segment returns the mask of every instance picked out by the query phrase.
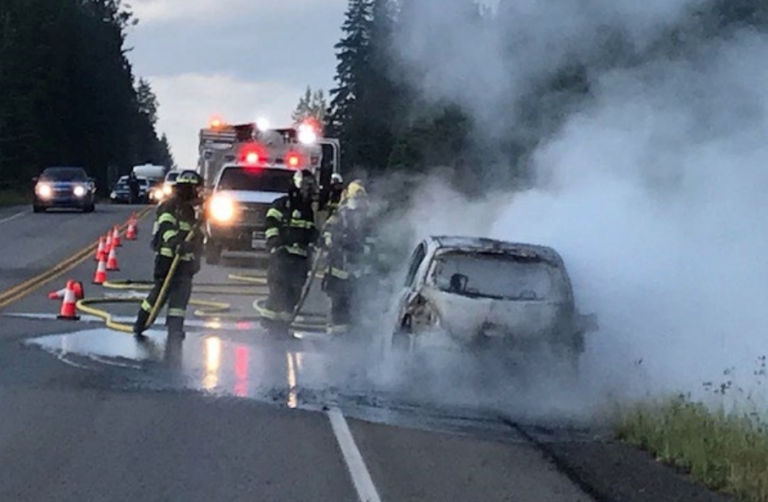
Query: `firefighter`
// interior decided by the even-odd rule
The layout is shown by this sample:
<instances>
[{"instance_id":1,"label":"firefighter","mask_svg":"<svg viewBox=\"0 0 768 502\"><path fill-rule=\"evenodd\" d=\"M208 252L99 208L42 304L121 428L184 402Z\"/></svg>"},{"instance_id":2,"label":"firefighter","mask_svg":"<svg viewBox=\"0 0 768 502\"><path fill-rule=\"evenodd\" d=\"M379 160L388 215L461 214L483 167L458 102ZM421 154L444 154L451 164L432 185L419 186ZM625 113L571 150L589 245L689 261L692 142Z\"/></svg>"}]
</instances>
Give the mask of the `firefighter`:
<instances>
[{"instance_id":1,"label":"firefighter","mask_svg":"<svg viewBox=\"0 0 768 502\"><path fill-rule=\"evenodd\" d=\"M129 196L129 204L133 205L139 203L139 193L140 191L138 179L133 171L131 171L128 176Z\"/></svg>"},{"instance_id":2,"label":"firefighter","mask_svg":"<svg viewBox=\"0 0 768 502\"><path fill-rule=\"evenodd\" d=\"M328 263L323 281L323 289L329 296L332 302L330 320L326 332L334 335L347 333L353 324L358 324L361 314L361 305L365 300L373 269L372 265L375 243L367 193L362 183L358 180L350 182L338 211L330 218L323 235L323 244L328 254Z\"/></svg>"},{"instance_id":3,"label":"firefighter","mask_svg":"<svg viewBox=\"0 0 768 502\"><path fill-rule=\"evenodd\" d=\"M256 302L255 306L262 319L263 326L275 334L287 334L295 307L299 301L310 267L312 250L318 237L312 203L316 187L314 175L308 169L295 172L292 186L288 194L276 200L267 212L266 227L266 246L270 256L267 278L269 296L264 304Z\"/></svg>"},{"instance_id":4,"label":"firefighter","mask_svg":"<svg viewBox=\"0 0 768 502\"><path fill-rule=\"evenodd\" d=\"M168 302L167 321L168 336L183 339L186 310L191 294L193 277L200 269L200 258L202 251L202 232L199 228L196 207L200 202L198 189L201 182L200 176L194 171L183 171L178 177L171 197L158 206L152 246L156 253L154 271L154 287L142 303L134 325L134 333L137 338L142 338L148 320L156 302L160 301L159 309ZM178 265L170 281L165 298L157 299L167 278L176 254L180 259ZM186 242L188 232L195 230L191 240Z\"/></svg>"},{"instance_id":5,"label":"firefighter","mask_svg":"<svg viewBox=\"0 0 768 502\"><path fill-rule=\"evenodd\" d=\"M338 173L333 173L331 177L330 194L329 193L328 208L330 213L334 212L338 209L344 190L343 180L342 176Z\"/></svg>"}]
</instances>

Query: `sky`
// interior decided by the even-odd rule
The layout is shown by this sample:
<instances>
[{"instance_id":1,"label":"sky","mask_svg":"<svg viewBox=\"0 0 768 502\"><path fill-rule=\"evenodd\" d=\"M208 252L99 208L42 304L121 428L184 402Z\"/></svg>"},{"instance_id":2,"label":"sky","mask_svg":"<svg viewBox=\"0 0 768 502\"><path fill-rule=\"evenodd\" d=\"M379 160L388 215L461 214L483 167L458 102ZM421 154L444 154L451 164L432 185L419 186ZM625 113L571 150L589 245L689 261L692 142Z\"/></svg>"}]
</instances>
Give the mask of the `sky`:
<instances>
[{"instance_id":1,"label":"sky","mask_svg":"<svg viewBox=\"0 0 768 502\"><path fill-rule=\"evenodd\" d=\"M159 100L158 132L167 134L178 167L195 168L197 160L198 131L215 115L234 123L250 122L265 116L273 126L290 126L290 115L307 86L327 91L332 89L336 63L334 44L340 40L347 0L130 0L129 4L140 23L129 31L127 46L132 49L129 55L136 76L146 78L151 84Z\"/></svg>"}]
</instances>

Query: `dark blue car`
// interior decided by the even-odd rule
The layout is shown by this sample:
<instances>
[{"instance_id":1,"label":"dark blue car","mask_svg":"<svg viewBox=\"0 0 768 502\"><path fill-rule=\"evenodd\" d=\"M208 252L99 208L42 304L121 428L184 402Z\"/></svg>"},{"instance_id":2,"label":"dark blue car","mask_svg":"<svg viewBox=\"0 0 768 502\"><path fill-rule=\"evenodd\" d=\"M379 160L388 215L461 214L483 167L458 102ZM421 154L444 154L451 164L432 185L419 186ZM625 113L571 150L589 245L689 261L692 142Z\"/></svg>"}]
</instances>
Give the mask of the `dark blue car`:
<instances>
[{"instance_id":1,"label":"dark blue car","mask_svg":"<svg viewBox=\"0 0 768 502\"><path fill-rule=\"evenodd\" d=\"M95 184L82 167L48 167L37 177L32 180L35 182L33 204L33 212L42 212L52 208L64 208L79 209L85 212L93 212L95 208Z\"/></svg>"}]
</instances>

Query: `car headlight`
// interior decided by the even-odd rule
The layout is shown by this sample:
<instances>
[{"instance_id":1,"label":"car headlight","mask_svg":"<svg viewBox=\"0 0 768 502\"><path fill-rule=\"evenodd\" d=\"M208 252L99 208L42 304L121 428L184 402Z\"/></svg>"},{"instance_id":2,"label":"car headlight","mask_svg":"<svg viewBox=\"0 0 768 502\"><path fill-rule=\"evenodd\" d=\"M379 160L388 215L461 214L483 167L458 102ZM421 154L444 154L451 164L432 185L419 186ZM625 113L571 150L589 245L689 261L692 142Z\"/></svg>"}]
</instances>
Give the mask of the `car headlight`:
<instances>
[{"instance_id":1,"label":"car headlight","mask_svg":"<svg viewBox=\"0 0 768 502\"><path fill-rule=\"evenodd\" d=\"M49 198L52 196L53 192L52 187L48 184L38 184L36 187L36 191L39 197L44 198Z\"/></svg>"},{"instance_id":2,"label":"car headlight","mask_svg":"<svg viewBox=\"0 0 768 502\"><path fill-rule=\"evenodd\" d=\"M81 197L85 196L86 192L86 189L82 186L78 185L74 187L73 192L76 197Z\"/></svg>"},{"instance_id":3,"label":"car headlight","mask_svg":"<svg viewBox=\"0 0 768 502\"><path fill-rule=\"evenodd\" d=\"M112 191L110 195L110 198L115 199L116 197L116 192L114 191Z\"/></svg>"},{"instance_id":4,"label":"car headlight","mask_svg":"<svg viewBox=\"0 0 768 502\"><path fill-rule=\"evenodd\" d=\"M172 186L169 184L165 184L162 190L164 194L170 196L172 192Z\"/></svg>"},{"instance_id":5,"label":"car headlight","mask_svg":"<svg viewBox=\"0 0 768 502\"><path fill-rule=\"evenodd\" d=\"M231 221L233 219L235 212L235 205L233 200L226 196L218 195L213 197L210 203L210 217L214 220L224 223Z\"/></svg>"}]
</instances>

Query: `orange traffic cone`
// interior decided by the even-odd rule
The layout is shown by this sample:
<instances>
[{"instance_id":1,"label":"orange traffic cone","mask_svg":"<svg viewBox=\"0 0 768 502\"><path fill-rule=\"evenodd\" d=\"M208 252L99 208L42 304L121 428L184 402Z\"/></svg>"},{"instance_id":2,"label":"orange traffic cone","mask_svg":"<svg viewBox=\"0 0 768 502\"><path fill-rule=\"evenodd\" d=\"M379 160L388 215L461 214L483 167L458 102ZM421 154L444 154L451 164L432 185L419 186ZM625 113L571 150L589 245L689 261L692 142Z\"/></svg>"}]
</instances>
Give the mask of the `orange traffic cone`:
<instances>
[{"instance_id":1,"label":"orange traffic cone","mask_svg":"<svg viewBox=\"0 0 768 502\"><path fill-rule=\"evenodd\" d=\"M60 290L51 292L48 295L48 299L59 299L63 298L66 292L66 286Z\"/></svg>"},{"instance_id":2,"label":"orange traffic cone","mask_svg":"<svg viewBox=\"0 0 768 502\"><path fill-rule=\"evenodd\" d=\"M113 246L112 236L111 232L108 232L105 238L105 255L107 255L110 251Z\"/></svg>"},{"instance_id":3,"label":"orange traffic cone","mask_svg":"<svg viewBox=\"0 0 768 502\"><path fill-rule=\"evenodd\" d=\"M117 225L115 225L113 229L112 239L113 247L121 247L122 245L120 237L120 233Z\"/></svg>"},{"instance_id":4,"label":"orange traffic cone","mask_svg":"<svg viewBox=\"0 0 768 502\"><path fill-rule=\"evenodd\" d=\"M100 237L99 242L95 256L95 261L100 261L102 257L106 255L105 250L105 245L106 241L104 237Z\"/></svg>"},{"instance_id":5,"label":"orange traffic cone","mask_svg":"<svg viewBox=\"0 0 768 502\"><path fill-rule=\"evenodd\" d=\"M129 221L125 236L126 240L136 240L137 236L136 227L135 223L132 218L131 221Z\"/></svg>"},{"instance_id":6,"label":"orange traffic cone","mask_svg":"<svg viewBox=\"0 0 768 502\"><path fill-rule=\"evenodd\" d=\"M115 247L113 246L110 250L108 258L106 265L106 270L111 271L118 271L120 270L118 266L116 255Z\"/></svg>"},{"instance_id":7,"label":"orange traffic cone","mask_svg":"<svg viewBox=\"0 0 768 502\"><path fill-rule=\"evenodd\" d=\"M74 281L70 280L64 290L63 299L60 310L60 314L56 317L59 319L70 320L79 320L80 318L76 314L76 298Z\"/></svg>"},{"instance_id":8,"label":"orange traffic cone","mask_svg":"<svg viewBox=\"0 0 768 502\"><path fill-rule=\"evenodd\" d=\"M103 255L99 261L92 283L99 285L103 284L107 280L106 263L106 259Z\"/></svg>"},{"instance_id":9,"label":"orange traffic cone","mask_svg":"<svg viewBox=\"0 0 768 502\"><path fill-rule=\"evenodd\" d=\"M84 288L82 282L78 281L73 281L73 285L72 289L74 293L76 300L80 300L84 298Z\"/></svg>"}]
</instances>

